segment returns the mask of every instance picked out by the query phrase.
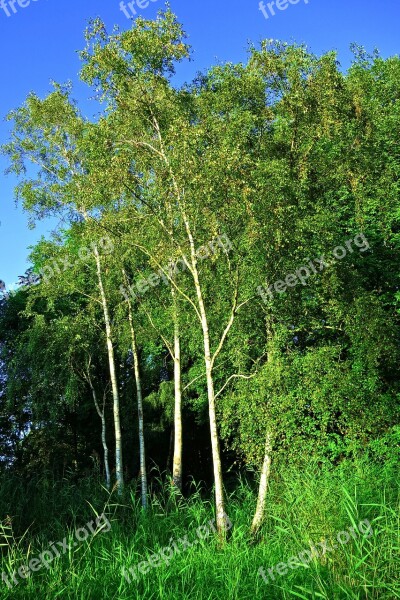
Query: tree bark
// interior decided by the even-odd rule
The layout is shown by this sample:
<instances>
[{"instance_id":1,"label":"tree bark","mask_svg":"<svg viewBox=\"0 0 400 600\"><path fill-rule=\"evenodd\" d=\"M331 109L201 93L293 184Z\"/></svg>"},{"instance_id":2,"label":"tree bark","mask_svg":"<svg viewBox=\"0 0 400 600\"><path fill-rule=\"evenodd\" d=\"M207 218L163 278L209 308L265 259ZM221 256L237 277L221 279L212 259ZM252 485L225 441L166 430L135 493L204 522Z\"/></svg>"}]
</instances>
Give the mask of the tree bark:
<instances>
[{"instance_id":1,"label":"tree bark","mask_svg":"<svg viewBox=\"0 0 400 600\"><path fill-rule=\"evenodd\" d=\"M188 220L185 217L185 224L189 239L191 254L192 273L195 286L202 330L203 334L204 356L206 374L210 429L215 490L216 519L217 529L221 537L225 538L228 526L224 500L222 470L220 451L220 447L217 424L215 398L215 391L213 377L213 363L211 354L209 328L207 316L201 287L199 277L195 247L193 237L191 233Z\"/></svg>"},{"instance_id":2,"label":"tree bark","mask_svg":"<svg viewBox=\"0 0 400 600\"><path fill-rule=\"evenodd\" d=\"M271 466L272 444L272 435L267 431L266 437L264 457L260 480L257 504L256 510L252 521L251 532L256 535L262 524L265 516L265 509Z\"/></svg>"},{"instance_id":3,"label":"tree bark","mask_svg":"<svg viewBox=\"0 0 400 600\"><path fill-rule=\"evenodd\" d=\"M106 439L106 422L104 412L101 416L102 430L101 436L103 448L104 457L104 461L106 476L106 486L109 490L111 485L111 480L109 462L109 453L107 444Z\"/></svg>"},{"instance_id":4,"label":"tree bark","mask_svg":"<svg viewBox=\"0 0 400 600\"><path fill-rule=\"evenodd\" d=\"M115 437L116 451L115 455L116 471L116 476L118 493L122 494L124 483L122 449L122 443L120 419L120 413L119 396L116 373L115 362L114 347L113 349L111 326L107 300L103 284L100 258L97 247L94 245L94 254L97 268L98 282L104 316L106 331L106 338L111 382L113 399L113 409Z\"/></svg>"},{"instance_id":5,"label":"tree bark","mask_svg":"<svg viewBox=\"0 0 400 600\"><path fill-rule=\"evenodd\" d=\"M175 398L174 415L174 444L173 467L173 484L177 487L179 491L182 491L182 400L181 377L181 360L180 337L180 332L177 307L176 291L172 287L172 293L174 305L174 353L173 357L174 365L174 394Z\"/></svg>"},{"instance_id":6,"label":"tree bark","mask_svg":"<svg viewBox=\"0 0 400 600\"><path fill-rule=\"evenodd\" d=\"M132 350L134 362L134 371L137 395L138 415L139 443L140 465L141 491L141 500L142 506L145 510L147 507L147 478L145 452L144 426L143 407L143 402L141 382L139 359L135 331L133 321L132 307L130 298L128 297L127 301L128 307L128 316L130 328L132 344ZM126 275L123 271L125 279L126 279Z\"/></svg>"},{"instance_id":7,"label":"tree bark","mask_svg":"<svg viewBox=\"0 0 400 600\"><path fill-rule=\"evenodd\" d=\"M111 484L111 480L109 462L109 452L106 439L106 421L105 417L104 404L103 405L103 409L101 412L97 399L97 395L89 375L89 383L92 393L96 409L97 412L101 420L101 437L103 449L104 462L106 477L106 486L109 491Z\"/></svg>"},{"instance_id":8,"label":"tree bark","mask_svg":"<svg viewBox=\"0 0 400 600\"><path fill-rule=\"evenodd\" d=\"M209 327L207 317L198 271L196 250L193 235L191 230L190 223L185 211L180 191L171 166L166 155L159 125L155 117L154 120L155 129L159 139L160 145L160 154L164 161L169 171L179 204L190 247L191 265L191 272L195 286L198 308L192 303L200 320L203 334L205 368L206 372L210 428L215 489L216 517L217 530L221 538L225 539L228 528L228 520L225 510L220 449L217 425L215 405L215 393L213 377L213 362L218 352L218 350L212 358L210 344ZM220 341L220 348L222 346L230 326L225 331ZM185 295L186 299L190 299Z\"/></svg>"}]
</instances>

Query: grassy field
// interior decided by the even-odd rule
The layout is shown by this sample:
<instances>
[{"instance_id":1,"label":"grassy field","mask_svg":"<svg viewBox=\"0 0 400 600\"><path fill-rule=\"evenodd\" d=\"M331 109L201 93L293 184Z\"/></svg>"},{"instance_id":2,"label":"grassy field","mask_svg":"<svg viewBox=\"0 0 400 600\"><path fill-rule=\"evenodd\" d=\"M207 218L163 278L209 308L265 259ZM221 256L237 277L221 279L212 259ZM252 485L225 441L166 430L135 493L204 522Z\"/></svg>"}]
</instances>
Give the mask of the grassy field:
<instances>
[{"instance_id":1,"label":"grassy field","mask_svg":"<svg viewBox=\"0 0 400 600\"><path fill-rule=\"evenodd\" d=\"M254 486L242 479L227 496L227 513L232 525L227 543L221 544L213 529L213 504L200 487L193 485L192 493L185 499L178 499L161 488L152 497L150 510L144 515L131 489L121 500L96 488L91 480L69 489L44 480L31 482L29 489L23 488L22 483L5 479L1 482L2 550L2 573L8 577L10 588L3 579L0 598L33 599L127 600L136 599L188 600L324 599L368 599L391 600L400 597L400 505L399 484L395 467L347 466L339 470L327 472L314 469L282 472L271 481L266 522L257 539L251 539L249 529L256 498ZM18 573L19 567L41 557L48 564L31 571L25 580ZM59 549L59 553L45 554L51 546ZM11 584L13 571L18 584ZM265 577L259 575L260 566L264 569ZM34 513L34 522L26 523ZM98 525L93 521L98 514Z\"/></svg>"}]
</instances>

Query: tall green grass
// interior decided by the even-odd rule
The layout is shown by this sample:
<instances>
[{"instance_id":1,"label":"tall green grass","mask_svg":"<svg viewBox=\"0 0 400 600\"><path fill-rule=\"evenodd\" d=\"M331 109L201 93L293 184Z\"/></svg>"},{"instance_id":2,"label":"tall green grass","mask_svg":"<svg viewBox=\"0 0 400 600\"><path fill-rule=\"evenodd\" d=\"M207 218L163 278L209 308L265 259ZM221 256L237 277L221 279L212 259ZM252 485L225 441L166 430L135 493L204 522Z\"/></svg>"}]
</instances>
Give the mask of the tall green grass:
<instances>
[{"instance_id":1,"label":"tall green grass","mask_svg":"<svg viewBox=\"0 0 400 600\"><path fill-rule=\"evenodd\" d=\"M2 550L1 572L10 573L48 547L50 543L68 537L70 545L74 540L74 530L105 510L112 527L111 531L92 536L29 577L10 590L1 582L0 598L42 599L195 600L318 599L335 600L388 599L400 598L400 495L396 469L349 465L340 470L320 472L312 468L299 471L282 470L271 480L266 521L257 538L250 538L249 528L256 501L255 487L243 479L227 497L227 513L233 524L228 541L223 546L214 534L174 556L170 562L140 575L130 585L122 575L122 569L132 567L185 535L192 541L197 540L196 529L214 517L212 499L205 499L201 489L193 485L192 494L185 499L178 497L162 486L157 494L152 496L151 505L146 514L142 512L134 490L128 490L121 500L89 482L75 487L46 482L29 490L30 500L17 494L23 490L23 484L12 481L1 483L0 509L3 526L0 535ZM360 535L326 554L266 584L257 571L261 566L266 570L308 548L310 540L335 539L337 534L366 519L372 524L372 536ZM34 521L23 535L22 529L26 524L20 507L25 507L26 515L35 514ZM6 498L7 488L15 495ZM11 522L5 518L11 513Z\"/></svg>"}]
</instances>

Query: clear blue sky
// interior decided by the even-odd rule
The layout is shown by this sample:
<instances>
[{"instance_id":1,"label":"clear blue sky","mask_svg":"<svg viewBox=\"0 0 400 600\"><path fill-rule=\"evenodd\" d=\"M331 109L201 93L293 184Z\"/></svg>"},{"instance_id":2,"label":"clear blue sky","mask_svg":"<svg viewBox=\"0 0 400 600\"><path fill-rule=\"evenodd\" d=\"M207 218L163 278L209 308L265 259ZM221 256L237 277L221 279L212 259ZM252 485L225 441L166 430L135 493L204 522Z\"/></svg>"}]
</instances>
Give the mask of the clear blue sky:
<instances>
[{"instance_id":1,"label":"clear blue sky","mask_svg":"<svg viewBox=\"0 0 400 600\"><path fill-rule=\"evenodd\" d=\"M183 24L194 50L194 61L179 69L179 81L190 80L198 70L204 69L216 61L239 61L245 58L248 40L257 42L264 38L304 42L316 53L337 49L343 68L347 68L350 59L349 44L354 41L371 50L376 46L384 57L399 53L400 0L307 0L301 0L295 5L290 5L284 10L275 10L274 16L266 8L267 20L259 8L259 0L171 0L171 7ZM2 90L0 98L0 144L7 140L9 126L1 120L9 110L20 105L31 90L44 97L50 90L49 80L76 82L75 96L88 116L95 111L94 103L89 100L90 90L78 82L79 61L76 51L83 47L83 32L90 17L100 16L110 30L115 23L122 28L129 28L130 22L121 10L119 0L1 0L5 8L0 8L0 43ZM2 175L7 163L0 157L1 190L0 195L0 277L10 286L27 267L28 246L49 230L50 224L41 223L34 231L28 229L26 216L20 208L15 207L13 191L16 181L11 177ZM147 8L136 9L139 14L151 19L164 4L164 0L152 0ZM145 0L136 0L135 5L145 6ZM15 11L9 6L14 1Z\"/></svg>"}]
</instances>

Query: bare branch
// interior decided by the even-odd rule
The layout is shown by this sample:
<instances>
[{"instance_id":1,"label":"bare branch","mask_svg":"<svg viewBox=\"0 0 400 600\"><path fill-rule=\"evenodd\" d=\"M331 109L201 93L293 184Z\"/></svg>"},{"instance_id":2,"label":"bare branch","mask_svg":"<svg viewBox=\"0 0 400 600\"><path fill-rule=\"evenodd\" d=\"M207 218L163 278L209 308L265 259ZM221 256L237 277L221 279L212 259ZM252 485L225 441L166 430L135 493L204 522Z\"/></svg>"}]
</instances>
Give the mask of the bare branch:
<instances>
[{"instance_id":1,"label":"bare branch","mask_svg":"<svg viewBox=\"0 0 400 600\"><path fill-rule=\"evenodd\" d=\"M219 343L217 348L212 357L211 362L211 368L213 368L215 361L217 357L221 351L224 344L226 338L233 324L235 316L237 309L238 287L238 273L236 273L236 278L234 294L231 312L229 320L222 335Z\"/></svg>"},{"instance_id":2,"label":"bare branch","mask_svg":"<svg viewBox=\"0 0 400 600\"><path fill-rule=\"evenodd\" d=\"M234 374L230 376L220 390L215 394L215 398L217 398L223 391L227 386L231 380L235 378L250 379L254 377L257 373L253 373L253 374L247 376L240 374Z\"/></svg>"}]
</instances>

